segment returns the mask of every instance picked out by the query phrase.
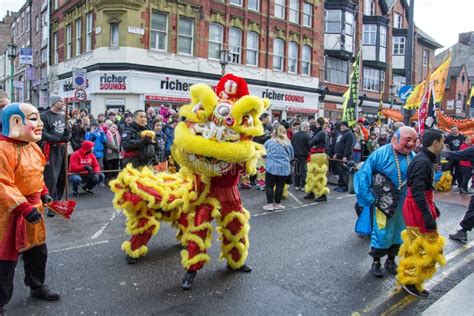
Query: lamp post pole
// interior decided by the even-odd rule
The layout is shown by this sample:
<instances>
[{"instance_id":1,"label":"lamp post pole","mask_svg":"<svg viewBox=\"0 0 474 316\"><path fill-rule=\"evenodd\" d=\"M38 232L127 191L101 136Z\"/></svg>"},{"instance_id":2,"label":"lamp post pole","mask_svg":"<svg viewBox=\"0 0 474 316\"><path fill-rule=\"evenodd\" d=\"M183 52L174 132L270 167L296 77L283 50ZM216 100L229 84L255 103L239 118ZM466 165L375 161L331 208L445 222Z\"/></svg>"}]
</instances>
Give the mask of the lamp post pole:
<instances>
[{"instance_id":1,"label":"lamp post pole","mask_svg":"<svg viewBox=\"0 0 474 316\"><path fill-rule=\"evenodd\" d=\"M219 61L222 69L222 75L225 75L226 66L229 62L229 51L225 49L223 49L219 51L220 57Z\"/></svg>"},{"instance_id":2,"label":"lamp post pole","mask_svg":"<svg viewBox=\"0 0 474 316\"><path fill-rule=\"evenodd\" d=\"M14 86L13 82L14 70L14 59L10 58L10 96L11 102L14 102Z\"/></svg>"},{"instance_id":3,"label":"lamp post pole","mask_svg":"<svg viewBox=\"0 0 474 316\"><path fill-rule=\"evenodd\" d=\"M18 52L17 51L17 47L12 40L7 46L7 53L8 57L10 60L10 96L11 102L14 102L14 87L13 83L14 69L14 61L17 56Z\"/></svg>"}]
</instances>

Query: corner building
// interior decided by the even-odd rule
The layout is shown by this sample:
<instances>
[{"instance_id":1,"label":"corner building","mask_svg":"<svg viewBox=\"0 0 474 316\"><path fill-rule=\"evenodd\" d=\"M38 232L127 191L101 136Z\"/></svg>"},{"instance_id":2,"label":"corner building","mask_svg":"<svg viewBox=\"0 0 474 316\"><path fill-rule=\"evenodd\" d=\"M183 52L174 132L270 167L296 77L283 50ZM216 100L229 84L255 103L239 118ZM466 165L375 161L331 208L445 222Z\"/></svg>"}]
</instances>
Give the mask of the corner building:
<instances>
[{"instance_id":1,"label":"corner building","mask_svg":"<svg viewBox=\"0 0 474 316\"><path fill-rule=\"evenodd\" d=\"M50 82L52 94L59 94L75 107L89 107L94 114L113 109L123 108L133 110L164 104L176 109L181 105L189 101L189 87L199 81L214 86L221 76L220 51L226 49L229 53L229 62L225 71L247 78L250 93L271 99L271 115L285 120L299 113L306 115L324 115L319 103L319 78L323 61L323 5L321 1L311 0L218 0L197 1L145 0L140 1L74 0L54 0L51 9ZM75 101L72 83L72 71L74 67L87 69L87 101L81 102Z\"/></svg>"}]
</instances>

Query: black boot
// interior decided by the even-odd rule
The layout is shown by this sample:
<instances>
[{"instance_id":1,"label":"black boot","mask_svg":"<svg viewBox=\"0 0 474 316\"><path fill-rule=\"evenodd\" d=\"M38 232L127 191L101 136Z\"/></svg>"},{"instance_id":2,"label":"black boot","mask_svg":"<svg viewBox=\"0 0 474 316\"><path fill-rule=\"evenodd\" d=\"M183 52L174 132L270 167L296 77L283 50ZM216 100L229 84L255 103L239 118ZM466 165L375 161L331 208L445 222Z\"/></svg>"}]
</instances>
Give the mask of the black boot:
<instances>
[{"instance_id":1,"label":"black boot","mask_svg":"<svg viewBox=\"0 0 474 316\"><path fill-rule=\"evenodd\" d=\"M303 197L305 198L303 199L313 199L314 197L314 193L311 192L309 193Z\"/></svg>"},{"instance_id":2,"label":"black boot","mask_svg":"<svg viewBox=\"0 0 474 316\"><path fill-rule=\"evenodd\" d=\"M327 201L327 197L326 195L322 195L320 196L313 201L317 202L325 202Z\"/></svg>"},{"instance_id":3,"label":"black boot","mask_svg":"<svg viewBox=\"0 0 474 316\"><path fill-rule=\"evenodd\" d=\"M138 258L134 258L127 255L126 258L126 262L131 265L138 263Z\"/></svg>"},{"instance_id":4,"label":"black boot","mask_svg":"<svg viewBox=\"0 0 474 316\"><path fill-rule=\"evenodd\" d=\"M381 268L381 263L378 261L374 261L372 264L371 268L371 272L374 277L381 278L383 277L383 274Z\"/></svg>"},{"instance_id":5,"label":"black boot","mask_svg":"<svg viewBox=\"0 0 474 316\"><path fill-rule=\"evenodd\" d=\"M31 297L41 300L50 301L55 301L60 299L60 294L56 292L49 289L48 286L44 285L39 288L34 290L32 288L30 291Z\"/></svg>"},{"instance_id":6,"label":"black boot","mask_svg":"<svg viewBox=\"0 0 474 316\"><path fill-rule=\"evenodd\" d=\"M228 265L227 266L228 269L232 271L240 272L249 273L252 271L252 268L249 266L245 264L243 265L239 268L235 269Z\"/></svg>"},{"instance_id":7,"label":"black boot","mask_svg":"<svg viewBox=\"0 0 474 316\"><path fill-rule=\"evenodd\" d=\"M390 258L389 258L385 261L384 266L384 268L393 275L397 275L397 265L394 259Z\"/></svg>"},{"instance_id":8,"label":"black boot","mask_svg":"<svg viewBox=\"0 0 474 316\"><path fill-rule=\"evenodd\" d=\"M193 282L195 275L196 277L197 272L195 271L187 271L183 277L181 285L182 289L186 291L191 289Z\"/></svg>"},{"instance_id":9,"label":"black boot","mask_svg":"<svg viewBox=\"0 0 474 316\"><path fill-rule=\"evenodd\" d=\"M463 243L467 243L467 233L464 229L460 229L454 234L449 234L449 238L455 240L459 241Z\"/></svg>"}]
</instances>

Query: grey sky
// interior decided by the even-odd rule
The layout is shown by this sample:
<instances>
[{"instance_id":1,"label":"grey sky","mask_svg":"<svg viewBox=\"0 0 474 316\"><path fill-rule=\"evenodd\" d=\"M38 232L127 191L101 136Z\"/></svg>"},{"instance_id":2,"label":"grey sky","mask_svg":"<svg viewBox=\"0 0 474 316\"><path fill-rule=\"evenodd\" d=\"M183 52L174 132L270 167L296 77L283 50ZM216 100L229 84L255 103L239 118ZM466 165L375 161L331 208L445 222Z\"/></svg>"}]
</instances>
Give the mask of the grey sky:
<instances>
[{"instance_id":1,"label":"grey sky","mask_svg":"<svg viewBox=\"0 0 474 316\"><path fill-rule=\"evenodd\" d=\"M472 16L474 9L474 0L415 0L415 24L434 38L446 48L456 43L458 38L458 33L472 31L474 31L474 24ZM26 1L18 0L0 0L0 15L1 19L5 15L7 10L18 11Z\"/></svg>"}]
</instances>

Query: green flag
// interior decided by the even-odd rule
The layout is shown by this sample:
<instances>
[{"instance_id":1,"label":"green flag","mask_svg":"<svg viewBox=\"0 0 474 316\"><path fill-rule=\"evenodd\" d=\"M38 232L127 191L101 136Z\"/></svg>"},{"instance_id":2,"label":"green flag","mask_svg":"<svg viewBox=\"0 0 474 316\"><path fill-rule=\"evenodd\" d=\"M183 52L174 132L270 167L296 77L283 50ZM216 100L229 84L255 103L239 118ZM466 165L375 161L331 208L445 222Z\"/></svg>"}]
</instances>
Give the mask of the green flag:
<instances>
[{"instance_id":1,"label":"green flag","mask_svg":"<svg viewBox=\"0 0 474 316\"><path fill-rule=\"evenodd\" d=\"M342 120L348 122L349 126L352 126L356 124L357 117L358 92L359 92L360 62L360 51L357 56L355 63L354 61L352 72L350 78L350 85L347 91L345 92L344 97L345 99L343 105L343 116Z\"/></svg>"}]
</instances>

